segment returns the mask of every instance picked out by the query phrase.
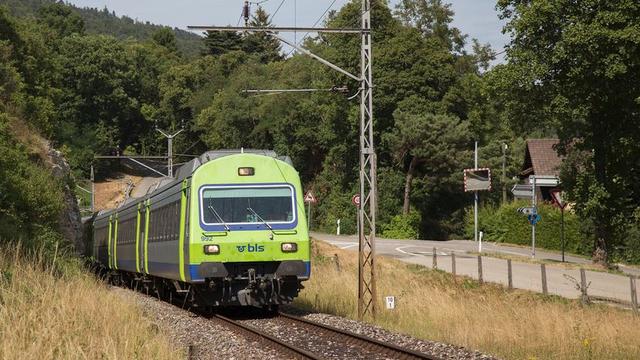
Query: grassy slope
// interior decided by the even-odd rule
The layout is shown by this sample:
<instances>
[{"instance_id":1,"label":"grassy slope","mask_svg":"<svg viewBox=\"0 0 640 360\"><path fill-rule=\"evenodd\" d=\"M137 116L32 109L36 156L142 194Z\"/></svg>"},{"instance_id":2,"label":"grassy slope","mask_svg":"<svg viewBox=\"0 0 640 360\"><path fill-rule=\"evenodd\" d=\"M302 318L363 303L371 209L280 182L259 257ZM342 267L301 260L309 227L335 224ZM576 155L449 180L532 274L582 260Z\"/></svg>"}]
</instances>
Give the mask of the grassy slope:
<instances>
[{"instance_id":1,"label":"grassy slope","mask_svg":"<svg viewBox=\"0 0 640 360\"><path fill-rule=\"evenodd\" d=\"M501 287L488 284L480 286L475 281L459 278L455 281L450 274L379 257L378 262L378 294L380 299L388 295L396 296L397 308L392 311L384 310L382 302L377 303L380 315L375 323L384 327L425 339L442 341L468 347L509 359L640 359L640 318L627 311L603 305L581 306L578 302L521 291L509 291ZM299 307L356 318L357 278L357 254L315 240L312 276L296 303ZM334 253L339 255L340 272L333 259Z\"/></svg>"},{"instance_id":2,"label":"grassy slope","mask_svg":"<svg viewBox=\"0 0 640 360\"><path fill-rule=\"evenodd\" d=\"M15 249L0 249L0 354L2 359L168 359L183 358L183 354L174 351L163 334L159 333L156 327L148 321L134 304L124 302L91 274L87 273L76 260L61 259L45 261L42 256L26 256Z\"/></svg>"}]
</instances>

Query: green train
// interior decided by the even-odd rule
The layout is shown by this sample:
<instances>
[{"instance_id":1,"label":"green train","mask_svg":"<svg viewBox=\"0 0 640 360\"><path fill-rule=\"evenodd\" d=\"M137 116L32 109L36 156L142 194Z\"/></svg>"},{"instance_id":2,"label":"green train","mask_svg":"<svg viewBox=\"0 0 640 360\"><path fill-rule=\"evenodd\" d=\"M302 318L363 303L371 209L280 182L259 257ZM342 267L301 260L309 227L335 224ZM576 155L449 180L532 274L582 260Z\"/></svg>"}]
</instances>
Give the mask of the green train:
<instances>
[{"instance_id":1,"label":"green train","mask_svg":"<svg viewBox=\"0 0 640 360\"><path fill-rule=\"evenodd\" d=\"M300 177L288 157L279 157L274 151L256 150L209 151L182 166L173 178L167 179L146 196L129 200L117 208L99 213L93 220L93 234L92 257L110 278L140 286L164 296L184 295L195 304L210 306L242 306L271 307L291 302L303 287L302 282L310 278L310 246Z\"/></svg>"}]
</instances>

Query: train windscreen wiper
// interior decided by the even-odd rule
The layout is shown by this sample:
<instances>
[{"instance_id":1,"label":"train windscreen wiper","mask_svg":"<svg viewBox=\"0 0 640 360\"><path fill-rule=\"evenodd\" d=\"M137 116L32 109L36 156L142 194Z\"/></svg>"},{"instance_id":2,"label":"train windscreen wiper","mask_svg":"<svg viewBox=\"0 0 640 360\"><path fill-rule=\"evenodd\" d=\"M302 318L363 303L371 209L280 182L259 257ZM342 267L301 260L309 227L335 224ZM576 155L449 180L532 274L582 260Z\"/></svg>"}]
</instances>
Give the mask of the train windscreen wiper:
<instances>
[{"instance_id":1,"label":"train windscreen wiper","mask_svg":"<svg viewBox=\"0 0 640 360\"><path fill-rule=\"evenodd\" d=\"M219 214L211 204L209 204L208 207L209 210L217 217L220 222L228 232L231 232L231 230L229 226L227 225Z\"/></svg>"},{"instance_id":2,"label":"train windscreen wiper","mask_svg":"<svg viewBox=\"0 0 640 360\"><path fill-rule=\"evenodd\" d=\"M266 222L257 212L250 207L247 207L247 210L254 214L261 222L267 226L273 235L275 235L274 231L271 225Z\"/></svg>"}]
</instances>

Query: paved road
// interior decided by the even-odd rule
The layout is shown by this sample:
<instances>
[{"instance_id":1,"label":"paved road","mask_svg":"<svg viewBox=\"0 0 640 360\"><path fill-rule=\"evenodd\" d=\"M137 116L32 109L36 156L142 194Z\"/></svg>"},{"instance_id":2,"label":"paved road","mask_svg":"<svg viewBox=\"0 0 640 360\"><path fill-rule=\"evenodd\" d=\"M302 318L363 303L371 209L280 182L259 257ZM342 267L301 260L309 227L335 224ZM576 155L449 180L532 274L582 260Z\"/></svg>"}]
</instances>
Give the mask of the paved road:
<instances>
[{"instance_id":1,"label":"paved road","mask_svg":"<svg viewBox=\"0 0 640 360\"><path fill-rule=\"evenodd\" d=\"M433 263L433 248L437 247L438 269L450 272L452 268L451 253L456 252L456 274L478 278L478 258L470 253L477 252L477 242L461 240L439 241L377 239L376 247L377 254L395 258L402 261L431 267ZM610 298L630 302L630 279L625 276L593 271L586 271L589 295ZM576 285L580 278L579 269L565 269L559 266L546 264L548 288L549 293L569 298L577 298L581 295ZM540 264L520 262L512 261L513 287L542 293L542 280ZM506 260L488 257L483 257L483 277L485 281L508 285ZM312 232L313 237L330 243L341 248L357 251L357 236L338 236ZM492 252L520 256L530 256L530 249L492 243L483 243L483 252ZM554 252L544 251L537 251L536 258L560 261L561 255ZM579 264L588 264L589 260L578 256L566 255L564 260ZM638 272L634 267L627 270Z\"/></svg>"}]
</instances>

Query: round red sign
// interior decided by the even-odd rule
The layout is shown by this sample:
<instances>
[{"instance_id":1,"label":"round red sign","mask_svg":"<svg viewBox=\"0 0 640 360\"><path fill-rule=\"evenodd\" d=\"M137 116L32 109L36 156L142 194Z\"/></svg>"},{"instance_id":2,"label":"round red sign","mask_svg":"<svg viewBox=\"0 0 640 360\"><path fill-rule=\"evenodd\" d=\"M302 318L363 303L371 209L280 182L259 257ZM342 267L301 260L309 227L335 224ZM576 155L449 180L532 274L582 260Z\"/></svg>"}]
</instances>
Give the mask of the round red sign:
<instances>
[{"instance_id":1,"label":"round red sign","mask_svg":"<svg viewBox=\"0 0 640 360\"><path fill-rule=\"evenodd\" d=\"M354 205L358 207L360 206L360 194L356 194L354 195L353 195L351 200Z\"/></svg>"}]
</instances>

